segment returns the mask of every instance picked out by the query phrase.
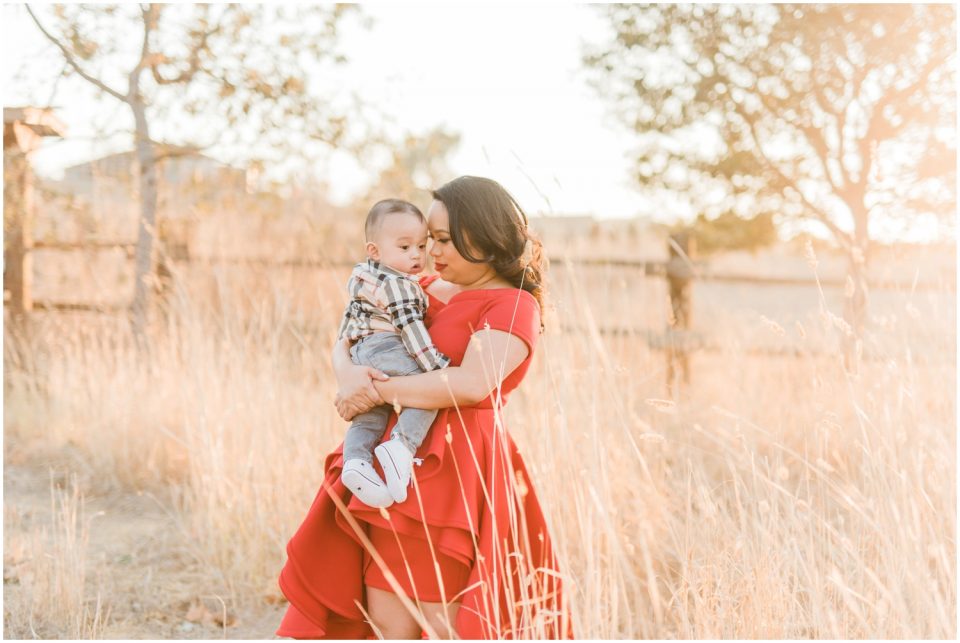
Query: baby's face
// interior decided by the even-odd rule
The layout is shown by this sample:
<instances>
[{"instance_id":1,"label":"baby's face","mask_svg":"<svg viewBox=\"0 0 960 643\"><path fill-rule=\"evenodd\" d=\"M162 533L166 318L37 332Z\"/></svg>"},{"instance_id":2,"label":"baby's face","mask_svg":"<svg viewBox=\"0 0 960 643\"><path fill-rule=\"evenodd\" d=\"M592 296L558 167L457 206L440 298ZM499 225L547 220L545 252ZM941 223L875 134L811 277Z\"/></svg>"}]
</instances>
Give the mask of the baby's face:
<instances>
[{"instance_id":1,"label":"baby's face","mask_svg":"<svg viewBox=\"0 0 960 643\"><path fill-rule=\"evenodd\" d=\"M391 213L383 219L373 242L367 242L367 252L369 257L397 271L409 274L418 274L424 269L426 259L427 225L421 217L408 213Z\"/></svg>"}]
</instances>

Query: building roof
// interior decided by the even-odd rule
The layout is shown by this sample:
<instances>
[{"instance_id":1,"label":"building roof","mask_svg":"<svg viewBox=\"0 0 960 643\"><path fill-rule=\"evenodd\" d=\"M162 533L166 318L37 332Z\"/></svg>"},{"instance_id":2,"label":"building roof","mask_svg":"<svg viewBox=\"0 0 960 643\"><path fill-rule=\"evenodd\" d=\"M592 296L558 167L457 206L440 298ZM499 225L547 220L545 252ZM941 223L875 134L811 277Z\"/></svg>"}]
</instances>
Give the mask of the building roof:
<instances>
[{"instance_id":1,"label":"building roof","mask_svg":"<svg viewBox=\"0 0 960 643\"><path fill-rule=\"evenodd\" d=\"M18 122L28 127L40 136L52 136L63 137L66 133L66 125L54 115L52 108L43 108L27 106L21 107L3 107L4 121L4 126Z\"/></svg>"},{"instance_id":2,"label":"building roof","mask_svg":"<svg viewBox=\"0 0 960 643\"><path fill-rule=\"evenodd\" d=\"M201 148L194 146L184 146L161 143L155 143L154 146L158 161L168 158L181 157L201 158L222 165L226 165L214 159L199 152ZM135 158L136 154L136 150L128 150L126 151L113 153L70 166L64 169L70 170L115 159Z\"/></svg>"}]
</instances>

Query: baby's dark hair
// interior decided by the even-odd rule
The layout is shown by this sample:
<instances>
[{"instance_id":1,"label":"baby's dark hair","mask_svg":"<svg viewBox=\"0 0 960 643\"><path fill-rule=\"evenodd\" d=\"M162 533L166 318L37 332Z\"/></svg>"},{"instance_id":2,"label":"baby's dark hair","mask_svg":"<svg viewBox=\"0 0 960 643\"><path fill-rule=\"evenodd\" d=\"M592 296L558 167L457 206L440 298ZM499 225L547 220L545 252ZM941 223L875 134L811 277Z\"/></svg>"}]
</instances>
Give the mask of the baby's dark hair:
<instances>
[{"instance_id":1,"label":"baby's dark hair","mask_svg":"<svg viewBox=\"0 0 960 643\"><path fill-rule=\"evenodd\" d=\"M373 205L366 218L365 227L365 231L366 241L371 241L376 234L386 216L396 213L407 213L417 216L425 221L425 217L416 205L400 199L384 199Z\"/></svg>"}]
</instances>

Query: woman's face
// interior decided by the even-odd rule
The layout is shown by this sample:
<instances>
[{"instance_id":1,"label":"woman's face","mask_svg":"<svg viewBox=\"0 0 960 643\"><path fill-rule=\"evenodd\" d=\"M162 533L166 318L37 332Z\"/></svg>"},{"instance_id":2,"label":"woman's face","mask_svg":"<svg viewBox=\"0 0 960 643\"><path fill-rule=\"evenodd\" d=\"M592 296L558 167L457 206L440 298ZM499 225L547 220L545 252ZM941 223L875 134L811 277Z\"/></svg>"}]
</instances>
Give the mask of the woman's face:
<instances>
[{"instance_id":1,"label":"woman's face","mask_svg":"<svg viewBox=\"0 0 960 643\"><path fill-rule=\"evenodd\" d=\"M464 286L468 286L488 279L494 271L488 263L472 263L463 258L455 247L450 234L448 211L442 202L434 200L427 213L429 232L433 241L429 254L433 258L435 270L446 281Z\"/></svg>"}]
</instances>

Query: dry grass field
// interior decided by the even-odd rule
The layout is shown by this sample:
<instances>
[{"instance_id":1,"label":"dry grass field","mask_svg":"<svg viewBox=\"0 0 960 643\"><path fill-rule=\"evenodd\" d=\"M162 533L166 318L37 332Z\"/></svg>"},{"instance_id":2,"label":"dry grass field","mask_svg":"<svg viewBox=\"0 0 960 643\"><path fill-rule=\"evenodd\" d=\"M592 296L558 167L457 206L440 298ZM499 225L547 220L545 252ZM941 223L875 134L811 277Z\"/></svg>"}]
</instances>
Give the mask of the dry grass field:
<instances>
[{"instance_id":1,"label":"dry grass field","mask_svg":"<svg viewBox=\"0 0 960 643\"><path fill-rule=\"evenodd\" d=\"M691 357L691 382L672 397L665 386L665 357L650 341L664 327L668 305L662 282L609 268L554 264L546 332L533 367L507 409L507 421L527 460L566 574L578 638L956 638L956 300L954 291L878 292L860 373L846 374L839 359L841 293L815 289L696 284L693 327L712 343ZM276 582L287 542L316 494L324 457L346 430L331 406L335 390L328 355L342 307L345 270L182 265L180 285L154 321L150 356L137 355L122 317L92 313L37 313L25 324L6 323L4 339L4 635L9 638L270 638L284 607ZM912 264L896 267L905 275L926 267ZM754 348L788 348L780 354Z\"/></svg>"}]
</instances>

